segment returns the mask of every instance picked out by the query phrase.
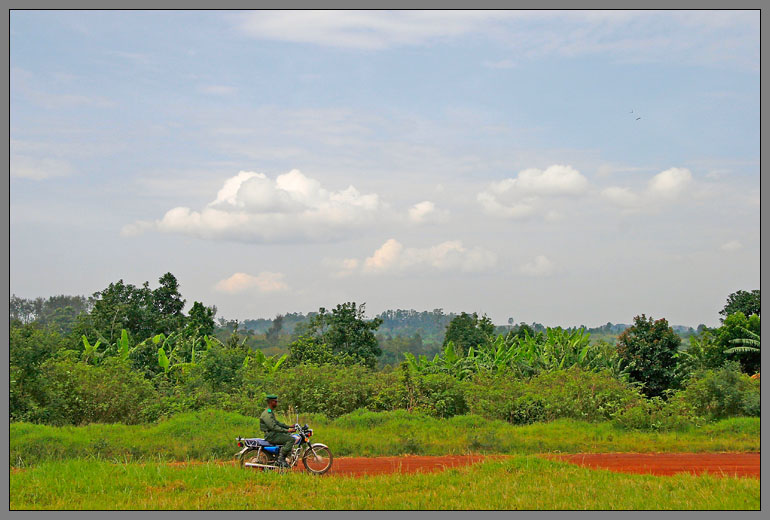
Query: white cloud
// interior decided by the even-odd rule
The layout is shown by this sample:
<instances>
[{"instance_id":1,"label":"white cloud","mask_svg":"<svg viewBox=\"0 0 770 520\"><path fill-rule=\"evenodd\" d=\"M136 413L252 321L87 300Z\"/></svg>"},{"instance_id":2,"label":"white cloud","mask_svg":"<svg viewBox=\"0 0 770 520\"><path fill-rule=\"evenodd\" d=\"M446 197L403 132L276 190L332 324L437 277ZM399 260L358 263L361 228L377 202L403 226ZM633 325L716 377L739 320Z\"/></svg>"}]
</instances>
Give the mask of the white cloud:
<instances>
[{"instance_id":1,"label":"white cloud","mask_svg":"<svg viewBox=\"0 0 770 520\"><path fill-rule=\"evenodd\" d=\"M641 203L641 198L636 194L632 192L629 188L621 187L610 187L605 189L601 193L601 195L614 204L627 209L634 209L640 207Z\"/></svg>"},{"instance_id":2,"label":"white cloud","mask_svg":"<svg viewBox=\"0 0 770 520\"><path fill-rule=\"evenodd\" d=\"M721 246L721 250L726 251L735 251L740 249L743 247L741 243L742 242L736 241L738 240L733 240L726 243Z\"/></svg>"},{"instance_id":3,"label":"white cloud","mask_svg":"<svg viewBox=\"0 0 770 520\"><path fill-rule=\"evenodd\" d=\"M59 177L71 175L73 173L73 169L69 162L59 159L34 157L22 155L12 155L10 158L10 176L35 180L42 180L54 177Z\"/></svg>"},{"instance_id":4,"label":"white cloud","mask_svg":"<svg viewBox=\"0 0 770 520\"><path fill-rule=\"evenodd\" d=\"M632 212L647 208L658 208L665 203L677 200L693 185L692 173L687 168L670 168L655 175L649 180L646 188L640 193L636 193L629 188L615 186L604 189L601 194L605 199L628 212Z\"/></svg>"},{"instance_id":5,"label":"white cloud","mask_svg":"<svg viewBox=\"0 0 770 520\"><path fill-rule=\"evenodd\" d=\"M425 223L442 223L447 221L449 216L449 212L445 210L441 210L436 208L434 203L430 201L423 201L411 207L408 212L410 221L418 224Z\"/></svg>"},{"instance_id":6,"label":"white cloud","mask_svg":"<svg viewBox=\"0 0 770 520\"><path fill-rule=\"evenodd\" d=\"M217 291L232 294L240 293L252 290L256 290L263 293L268 293L284 291L288 289L287 285L284 281L284 275L281 273L264 271L255 276L240 272L234 274L228 278L220 281L214 286Z\"/></svg>"},{"instance_id":7,"label":"white cloud","mask_svg":"<svg viewBox=\"0 0 770 520\"><path fill-rule=\"evenodd\" d=\"M499 217L508 218L522 218L532 216L541 212L542 199L546 197L567 196L578 196L584 193L588 186L588 181L580 172L570 166L562 165L553 165L544 170L532 168L523 170L514 178L509 178L489 185L486 190L477 195L477 200L488 214ZM555 215L555 211L551 208L548 212L551 218Z\"/></svg>"},{"instance_id":8,"label":"white cloud","mask_svg":"<svg viewBox=\"0 0 770 520\"><path fill-rule=\"evenodd\" d=\"M474 30L482 30L485 24L505 16L505 12L463 11L323 11L305 10L301 11L261 11L238 15L238 28L247 34L257 38L358 49L382 49L394 46L422 44L433 40L459 36Z\"/></svg>"},{"instance_id":9,"label":"white cloud","mask_svg":"<svg viewBox=\"0 0 770 520\"><path fill-rule=\"evenodd\" d=\"M343 261L343 269L338 275L358 273L374 275L378 274L437 271L478 272L487 270L495 266L497 262L497 256L492 252L481 247L467 248L459 241L448 241L432 246L424 248L410 248L391 238L381 246L370 256L360 261L356 259L347 259Z\"/></svg>"},{"instance_id":10,"label":"white cloud","mask_svg":"<svg viewBox=\"0 0 770 520\"><path fill-rule=\"evenodd\" d=\"M649 183L648 188L650 194L654 196L660 196L671 199L675 198L683 192L689 186L692 181L692 174L688 169L680 168L670 168L654 176Z\"/></svg>"},{"instance_id":11,"label":"white cloud","mask_svg":"<svg viewBox=\"0 0 770 520\"><path fill-rule=\"evenodd\" d=\"M374 194L362 194L352 186L337 192L327 190L317 181L304 175L297 169L271 179L261 173L241 171L238 175L226 180L215 199L200 211L193 210L187 207L177 207L167 211L163 217L155 222L155 228L163 232L180 233L207 239L226 239L244 242L269 242L303 238L320 241L346 237L350 230L361 229L373 221L383 208L378 196ZM129 232L144 229L148 226L137 224Z\"/></svg>"},{"instance_id":12,"label":"white cloud","mask_svg":"<svg viewBox=\"0 0 770 520\"><path fill-rule=\"evenodd\" d=\"M731 63L743 68L759 69L759 12L726 12L590 11L515 11L438 11L317 11L262 11L230 15L239 30L254 38L329 46L353 49L376 50L409 45L423 45L460 38L479 37L496 40L510 50L510 57L485 62L485 66L506 66L511 60L538 59L549 56L564 56L607 55L619 61L712 64Z\"/></svg>"},{"instance_id":13,"label":"white cloud","mask_svg":"<svg viewBox=\"0 0 770 520\"><path fill-rule=\"evenodd\" d=\"M555 264L544 255L536 256L533 261L527 263L521 266L521 272L529 276L538 277L544 277L553 273L555 269Z\"/></svg>"}]
</instances>

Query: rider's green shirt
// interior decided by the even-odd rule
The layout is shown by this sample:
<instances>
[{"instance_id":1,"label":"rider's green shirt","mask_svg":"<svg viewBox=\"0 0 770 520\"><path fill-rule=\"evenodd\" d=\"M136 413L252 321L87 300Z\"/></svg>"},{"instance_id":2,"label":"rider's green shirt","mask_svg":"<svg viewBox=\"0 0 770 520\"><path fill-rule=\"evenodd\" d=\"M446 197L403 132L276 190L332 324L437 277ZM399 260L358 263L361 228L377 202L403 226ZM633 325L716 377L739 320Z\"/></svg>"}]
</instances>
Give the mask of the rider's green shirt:
<instances>
[{"instance_id":1,"label":"rider's green shirt","mask_svg":"<svg viewBox=\"0 0 770 520\"><path fill-rule=\"evenodd\" d=\"M271 433L288 433L289 426L281 422L276 419L272 409L268 408L260 415L260 429L267 435Z\"/></svg>"}]
</instances>

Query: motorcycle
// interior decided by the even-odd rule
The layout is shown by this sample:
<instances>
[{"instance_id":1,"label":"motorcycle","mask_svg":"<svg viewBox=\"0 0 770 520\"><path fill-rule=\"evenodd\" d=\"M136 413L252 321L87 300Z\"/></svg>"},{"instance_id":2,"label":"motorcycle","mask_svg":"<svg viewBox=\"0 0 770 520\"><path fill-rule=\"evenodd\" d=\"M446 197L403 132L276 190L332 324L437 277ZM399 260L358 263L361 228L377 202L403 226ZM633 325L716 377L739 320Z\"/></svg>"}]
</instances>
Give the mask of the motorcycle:
<instances>
[{"instance_id":1,"label":"motorcycle","mask_svg":"<svg viewBox=\"0 0 770 520\"><path fill-rule=\"evenodd\" d=\"M320 475L329 471L333 461L333 456L328 446L320 443L311 443L310 438L313 434L313 430L309 428L307 424L301 427L298 423L294 425L296 433L291 435L296 439L291 452L285 459L289 467L282 467L276 464L281 446L272 444L261 438L236 438L238 447L243 449L236 454L241 468L256 468L263 471L284 470L291 470L301 460L306 470L313 474Z\"/></svg>"}]
</instances>

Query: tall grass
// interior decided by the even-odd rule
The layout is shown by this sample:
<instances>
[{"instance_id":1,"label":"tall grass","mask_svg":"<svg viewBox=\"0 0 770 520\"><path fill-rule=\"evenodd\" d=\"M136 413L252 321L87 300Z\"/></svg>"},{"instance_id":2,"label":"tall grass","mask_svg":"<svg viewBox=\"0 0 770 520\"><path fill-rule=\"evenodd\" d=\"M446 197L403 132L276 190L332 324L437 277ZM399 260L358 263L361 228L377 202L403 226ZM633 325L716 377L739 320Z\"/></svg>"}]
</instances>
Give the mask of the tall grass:
<instances>
[{"instance_id":1,"label":"tall grass","mask_svg":"<svg viewBox=\"0 0 770 520\"><path fill-rule=\"evenodd\" d=\"M475 416L456 416L450 419L439 419L402 410L380 413L359 411L332 420L317 414L300 414L300 423L308 422L315 431L314 440L328 444L336 456L382 456L412 453L430 455L477 453L525 454L547 452L665 452L760 451L759 418L737 418L675 432L655 433L624 430L609 423L590 423L564 419L524 426L515 426L503 421L490 420ZM258 419L215 409L181 414L158 423L141 425L95 424L79 427L59 427L14 422L10 426L10 465L24 467L52 460L86 458L121 462L137 461L231 460L237 450L235 436L261 436Z\"/></svg>"},{"instance_id":2,"label":"tall grass","mask_svg":"<svg viewBox=\"0 0 770 520\"><path fill-rule=\"evenodd\" d=\"M681 475L666 477L620 474L602 470L592 470L565 463L527 455L429 474L392 474L356 478L328 475L320 478L301 473L280 474L243 471L236 467L211 464L176 466L161 464L114 464L104 461L74 460L44 463L24 471L12 472L10 482L10 509L226 509L230 510L247 509L524 509L650 510L655 509L691 510L729 510L760 509L760 483L758 479Z\"/></svg>"}]
</instances>

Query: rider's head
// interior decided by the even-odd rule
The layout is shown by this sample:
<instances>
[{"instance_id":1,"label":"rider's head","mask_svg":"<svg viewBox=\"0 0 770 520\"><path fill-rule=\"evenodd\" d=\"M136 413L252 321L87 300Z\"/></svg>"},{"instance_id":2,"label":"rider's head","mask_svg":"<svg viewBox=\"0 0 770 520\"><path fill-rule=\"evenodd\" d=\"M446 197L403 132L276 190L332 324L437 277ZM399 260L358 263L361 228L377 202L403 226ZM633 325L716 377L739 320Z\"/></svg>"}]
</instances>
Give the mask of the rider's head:
<instances>
[{"instance_id":1,"label":"rider's head","mask_svg":"<svg viewBox=\"0 0 770 520\"><path fill-rule=\"evenodd\" d=\"M274 394L268 394L267 396L266 394L266 399L268 407L272 409L277 407L278 400L278 396Z\"/></svg>"}]
</instances>

